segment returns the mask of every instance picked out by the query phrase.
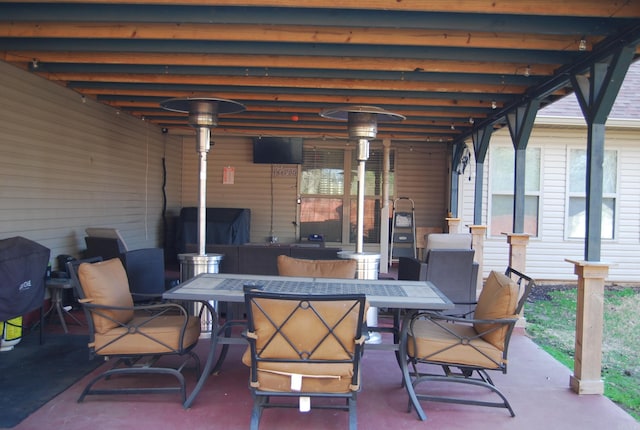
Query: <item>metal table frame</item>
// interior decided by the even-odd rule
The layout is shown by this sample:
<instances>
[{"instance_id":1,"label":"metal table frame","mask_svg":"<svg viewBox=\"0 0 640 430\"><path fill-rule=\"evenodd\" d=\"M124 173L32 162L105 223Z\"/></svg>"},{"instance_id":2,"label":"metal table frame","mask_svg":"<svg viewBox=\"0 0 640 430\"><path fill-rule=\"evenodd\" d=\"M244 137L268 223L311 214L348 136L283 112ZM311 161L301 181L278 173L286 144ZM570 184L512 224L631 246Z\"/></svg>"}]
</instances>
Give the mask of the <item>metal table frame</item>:
<instances>
[{"instance_id":1,"label":"metal table frame","mask_svg":"<svg viewBox=\"0 0 640 430\"><path fill-rule=\"evenodd\" d=\"M229 322L221 325L213 302L231 304L244 302L244 291L216 288L226 280L240 280L244 283L258 287L270 281L278 281L293 287L300 282L307 283L324 284L328 283L347 284L359 292L365 293L371 306L381 307L397 310L444 310L453 308L453 303L430 282L426 281L366 280L352 279L296 278L269 276L203 273L163 293L163 298L169 300L200 302L208 309L212 316L212 324L210 349L205 366L195 387L184 404L184 408L189 408L201 390L209 375L217 370L224 360L229 345L247 344L243 338L230 336L233 326L243 322L228 318ZM369 287L377 287L382 285L402 288L407 295L372 295ZM398 350L398 339L394 332L394 344L368 345L366 348ZM220 356L216 360L216 350L218 345L222 345ZM396 318L393 324L400 324ZM399 327L395 327L395 331L399 331Z\"/></svg>"}]
</instances>

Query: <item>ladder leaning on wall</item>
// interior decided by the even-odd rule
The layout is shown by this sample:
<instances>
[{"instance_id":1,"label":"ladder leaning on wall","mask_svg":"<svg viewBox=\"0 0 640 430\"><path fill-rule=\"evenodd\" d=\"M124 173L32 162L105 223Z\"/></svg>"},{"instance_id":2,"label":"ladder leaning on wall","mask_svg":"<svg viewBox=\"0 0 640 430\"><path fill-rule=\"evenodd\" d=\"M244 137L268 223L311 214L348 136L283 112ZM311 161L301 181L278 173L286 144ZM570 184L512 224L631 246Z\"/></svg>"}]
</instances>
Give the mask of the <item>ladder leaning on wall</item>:
<instances>
[{"instance_id":1,"label":"ladder leaning on wall","mask_svg":"<svg viewBox=\"0 0 640 430\"><path fill-rule=\"evenodd\" d=\"M398 257L411 257L416 258L417 254L416 247L415 205L413 199L406 197L399 197L393 201L392 213L392 226L391 241L389 253L389 265L398 261Z\"/></svg>"}]
</instances>

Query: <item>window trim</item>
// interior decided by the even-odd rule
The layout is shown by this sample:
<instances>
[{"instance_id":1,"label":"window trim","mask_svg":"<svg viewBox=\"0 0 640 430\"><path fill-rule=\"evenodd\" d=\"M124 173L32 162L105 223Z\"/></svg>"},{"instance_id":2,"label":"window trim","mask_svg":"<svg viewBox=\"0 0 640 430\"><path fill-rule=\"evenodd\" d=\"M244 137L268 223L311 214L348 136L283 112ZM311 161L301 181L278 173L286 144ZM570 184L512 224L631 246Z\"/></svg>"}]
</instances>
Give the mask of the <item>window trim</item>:
<instances>
[{"instance_id":1,"label":"window trim","mask_svg":"<svg viewBox=\"0 0 640 430\"><path fill-rule=\"evenodd\" d=\"M351 193L351 186L352 178L356 173L352 171L352 163L358 149L352 146L338 147L331 145L313 145L309 146L309 150L313 149L325 151L341 151L343 155L343 180L344 184L342 194L327 195L317 194L303 194L301 184L303 174L304 164L301 167L301 173L299 177L298 189L300 190L300 198L330 198L342 200L342 223L341 242L328 242L348 246L356 244L350 241L351 225L351 202L356 199L356 195ZM380 201L380 207L382 207L382 189L379 195L365 195L365 201ZM384 147L371 145L370 154L374 151L379 152L381 158L384 156ZM392 181L392 186L389 191L390 199L396 194L396 181ZM393 147L390 154L392 162L395 160L393 153L395 149ZM373 245L381 243L379 242L366 242L365 245ZM396 173L393 164L391 170L392 174ZM378 173L382 176L383 173L381 169ZM298 211L301 212L301 207L298 207ZM302 225L302 221L300 217L300 225Z\"/></svg>"},{"instance_id":2,"label":"window trim","mask_svg":"<svg viewBox=\"0 0 640 430\"><path fill-rule=\"evenodd\" d=\"M587 148L583 146L571 145L567 145L565 154L566 160L566 178L565 189L566 193L565 197L564 220L563 236L565 241L578 242L583 242L586 238L586 230L583 237L570 236L569 226L570 224L570 215L569 213L571 197L586 198L586 189L583 193L571 192L570 187L571 165L570 167L571 157L570 155L572 150L581 150L586 152ZM605 148L604 151L608 151L615 152L616 166L616 170L615 174L616 180L616 187L614 193L607 193L603 191L602 199L613 199L614 203L614 213L612 219L613 224L612 231L612 237L603 237L601 233L600 241L616 241L619 236L618 230L619 226L620 182L621 178L620 167L620 149L616 148Z\"/></svg>"},{"instance_id":3,"label":"window trim","mask_svg":"<svg viewBox=\"0 0 640 430\"><path fill-rule=\"evenodd\" d=\"M495 168L496 159L493 155L493 151L499 148L505 148L509 149L514 153L513 145L501 144L495 144L490 146L489 157L489 162L487 204L487 237L492 238L502 237L506 233L512 233L502 231L494 232L492 228L493 204L493 196L505 196L510 197L513 202L513 190L509 193L503 192L493 192L493 184L496 179L493 173ZM525 199L528 197L536 197L538 204L536 218L536 235L530 235L531 239L542 239L542 233L541 227L542 223L543 192L542 192L544 181L543 182L544 173L543 169L544 149L542 145L527 145L527 151L536 149L540 153L538 169L539 173L537 190L528 192L525 188ZM515 165L515 158L513 162Z\"/></svg>"}]
</instances>

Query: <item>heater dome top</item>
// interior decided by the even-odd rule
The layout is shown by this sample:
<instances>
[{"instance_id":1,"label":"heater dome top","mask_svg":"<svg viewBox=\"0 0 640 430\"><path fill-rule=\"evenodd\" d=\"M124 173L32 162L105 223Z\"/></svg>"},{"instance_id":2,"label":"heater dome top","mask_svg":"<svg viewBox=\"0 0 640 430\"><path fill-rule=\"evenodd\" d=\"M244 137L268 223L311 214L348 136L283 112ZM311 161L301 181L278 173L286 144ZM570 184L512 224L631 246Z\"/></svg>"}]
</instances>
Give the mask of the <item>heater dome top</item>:
<instances>
[{"instance_id":1,"label":"heater dome top","mask_svg":"<svg viewBox=\"0 0 640 430\"><path fill-rule=\"evenodd\" d=\"M220 115L238 113L246 110L246 107L241 103L231 100L209 97L193 97L191 98L175 98L162 101L160 104L164 109L171 111L185 113L189 113L198 106L200 105L209 103L212 107L216 107L215 112Z\"/></svg>"},{"instance_id":2,"label":"heater dome top","mask_svg":"<svg viewBox=\"0 0 640 430\"><path fill-rule=\"evenodd\" d=\"M348 120L349 114L352 113L358 113L375 114L378 121L394 121L407 119L403 115L391 112L375 106L359 105L353 105L351 106L345 106L326 109L320 112L320 116L330 119L341 120Z\"/></svg>"}]
</instances>

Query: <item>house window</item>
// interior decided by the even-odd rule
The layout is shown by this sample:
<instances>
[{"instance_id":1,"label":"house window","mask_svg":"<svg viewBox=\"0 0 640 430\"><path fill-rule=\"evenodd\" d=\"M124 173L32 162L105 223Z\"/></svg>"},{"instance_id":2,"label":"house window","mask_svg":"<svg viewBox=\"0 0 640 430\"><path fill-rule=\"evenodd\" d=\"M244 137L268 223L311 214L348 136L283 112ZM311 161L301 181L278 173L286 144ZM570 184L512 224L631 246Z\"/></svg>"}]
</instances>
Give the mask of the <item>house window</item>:
<instances>
[{"instance_id":1,"label":"house window","mask_svg":"<svg viewBox=\"0 0 640 430\"><path fill-rule=\"evenodd\" d=\"M505 233L513 232L514 174L515 157L513 147L492 147L491 156L491 168L490 172L491 186L490 235L495 236ZM524 220L524 232L532 236L538 236L538 223L539 217L541 148L530 148L526 149Z\"/></svg>"},{"instance_id":2,"label":"house window","mask_svg":"<svg viewBox=\"0 0 640 430\"><path fill-rule=\"evenodd\" d=\"M328 149L314 148L305 151L300 186L301 194L300 237L306 237L311 234L321 234L327 242L356 243L357 197L357 177L358 163L356 155L352 148L342 149ZM383 164L383 151L371 149L366 163L364 225L364 243L379 243ZM393 167L390 176L390 189L393 190ZM393 151L391 151L391 166L393 166Z\"/></svg>"},{"instance_id":3,"label":"house window","mask_svg":"<svg viewBox=\"0 0 640 430\"><path fill-rule=\"evenodd\" d=\"M586 150L582 149L569 149L569 170L568 187L569 193L568 200L567 229L569 238L585 238L586 230ZM614 235L617 183L617 150L605 150L603 168L603 189L601 239L613 239Z\"/></svg>"}]
</instances>

